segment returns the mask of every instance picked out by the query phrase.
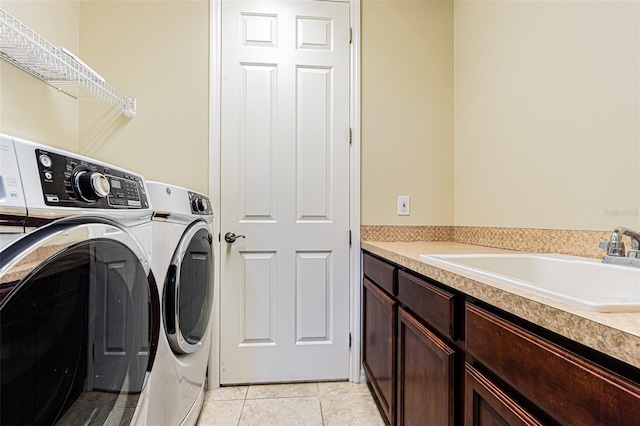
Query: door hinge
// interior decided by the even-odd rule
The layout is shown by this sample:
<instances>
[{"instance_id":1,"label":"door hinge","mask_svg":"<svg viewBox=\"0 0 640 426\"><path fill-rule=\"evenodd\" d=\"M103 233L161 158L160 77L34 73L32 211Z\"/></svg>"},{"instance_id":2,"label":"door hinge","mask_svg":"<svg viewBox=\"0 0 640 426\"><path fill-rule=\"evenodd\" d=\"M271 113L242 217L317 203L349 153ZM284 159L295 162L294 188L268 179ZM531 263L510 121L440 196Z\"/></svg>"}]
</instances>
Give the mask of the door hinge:
<instances>
[{"instance_id":1,"label":"door hinge","mask_svg":"<svg viewBox=\"0 0 640 426\"><path fill-rule=\"evenodd\" d=\"M352 128L349 128L349 135L348 140L349 138L349 144L352 144Z\"/></svg>"},{"instance_id":2,"label":"door hinge","mask_svg":"<svg viewBox=\"0 0 640 426\"><path fill-rule=\"evenodd\" d=\"M352 233L350 229L349 231L349 246L353 245L352 244Z\"/></svg>"},{"instance_id":3,"label":"door hinge","mask_svg":"<svg viewBox=\"0 0 640 426\"><path fill-rule=\"evenodd\" d=\"M349 29L349 42L351 45L353 37L353 32L351 26Z\"/></svg>"},{"instance_id":4,"label":"door hinge","mask_svg":"<svg viewBox=\"0 0 640 426\"><path fill-rule=\"evenodd\" d=\"M349 348L351 348L352 344L352 337L351 333L349 333L348 342Z\"/></svg>"}]
</instances>

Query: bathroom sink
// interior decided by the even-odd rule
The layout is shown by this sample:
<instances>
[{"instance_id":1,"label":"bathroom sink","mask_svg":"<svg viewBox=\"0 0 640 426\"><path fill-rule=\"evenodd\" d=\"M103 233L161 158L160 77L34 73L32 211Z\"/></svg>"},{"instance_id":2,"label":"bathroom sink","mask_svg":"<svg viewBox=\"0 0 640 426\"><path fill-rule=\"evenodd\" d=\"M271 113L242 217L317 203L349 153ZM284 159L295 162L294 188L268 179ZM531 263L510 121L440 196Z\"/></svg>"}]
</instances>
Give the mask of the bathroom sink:
<instances>
[{"instance_id":1,"label":"bathroom sink","mask_svg":"<svg viewBox=\"0 0 640 426\"><path fill-rule=\"evenodd\" d=\"M640 312L640 268L607 264L594 259L554 254L435 254L433 255L421 255L421 259L439 266L444 266L454 272L468 272L557 300L569 303L592 311L605 312Z\"/></svg>"}]
</instances>

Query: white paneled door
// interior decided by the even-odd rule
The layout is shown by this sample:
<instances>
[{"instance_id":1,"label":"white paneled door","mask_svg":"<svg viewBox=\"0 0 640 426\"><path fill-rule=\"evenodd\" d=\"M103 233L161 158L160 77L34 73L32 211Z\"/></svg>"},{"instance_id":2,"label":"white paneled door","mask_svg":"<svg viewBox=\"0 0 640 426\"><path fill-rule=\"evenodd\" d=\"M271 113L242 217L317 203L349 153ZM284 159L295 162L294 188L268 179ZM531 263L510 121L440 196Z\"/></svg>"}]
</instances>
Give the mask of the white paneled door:
<instances>
[{"instance_id":1,"label":"white paneled door","mask_svg":"<svg viewBox=\"0 0 640 426\"><path fill-rule=\"evenodd\" d=\"M221 215L221 319L220 378L222 384L332 379L349 378L349 3L300 0L278 2L264 1L244 2L227 0L222 2ZM234 243L225 242L224 236L229 231L239 236Z\"/></svg>"}]
</instances>

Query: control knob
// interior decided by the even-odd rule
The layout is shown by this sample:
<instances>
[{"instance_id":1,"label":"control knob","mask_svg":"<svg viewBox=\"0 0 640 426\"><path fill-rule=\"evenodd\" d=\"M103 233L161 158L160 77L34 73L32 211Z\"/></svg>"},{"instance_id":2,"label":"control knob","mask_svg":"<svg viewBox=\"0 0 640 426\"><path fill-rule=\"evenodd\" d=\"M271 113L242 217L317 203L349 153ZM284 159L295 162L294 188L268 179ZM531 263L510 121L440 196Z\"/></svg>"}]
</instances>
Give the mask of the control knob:
<instances>
[{"instance_id":1,"label":"control knob","mask_svg":"<svg viewBox=\"0 0 640 426\"><path fill-rule=\"evenodd\" d=\"M110 184L107 178L102 173L85 169L83 169L78 171L74 172L72 179L74 191L78 197L87 202L93 202L105 197L110 193Z\"/></svg>"},{"instance_id":2,"label":"control knob","mask_svg":"<svg viewBox=\"0 0 640 426\"><path fill-rule=\"evenodd\" d=\"M195 198L192 202L192 206L194 211L199 212L203 212L207 210L208 208L208 203L206 199L202 198Z\"/></svg>"}]
</instances>

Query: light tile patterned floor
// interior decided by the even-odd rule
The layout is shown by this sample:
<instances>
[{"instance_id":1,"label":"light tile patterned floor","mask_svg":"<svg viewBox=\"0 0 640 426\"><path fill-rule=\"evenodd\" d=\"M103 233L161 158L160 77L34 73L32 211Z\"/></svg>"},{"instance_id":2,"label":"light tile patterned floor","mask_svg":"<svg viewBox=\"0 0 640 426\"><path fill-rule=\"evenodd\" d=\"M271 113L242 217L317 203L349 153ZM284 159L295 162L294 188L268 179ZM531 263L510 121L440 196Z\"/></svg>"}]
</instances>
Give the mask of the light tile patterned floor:
<instances>
[{"instance_id":1,"label":"light tile patterned floor","mask_svg":"<svg viewBox=\"0 0 640 426\"><path fill-rule=\"evenodd\" d=\"M282 426L287 425L344 425L381 426L385 424L366 384L358 384L346 382L320 382L316 383L281 384L277 385L257 385L226 387L206 392L204 403L197 426L240 425Z\"/></svg>"}]
</instances>

